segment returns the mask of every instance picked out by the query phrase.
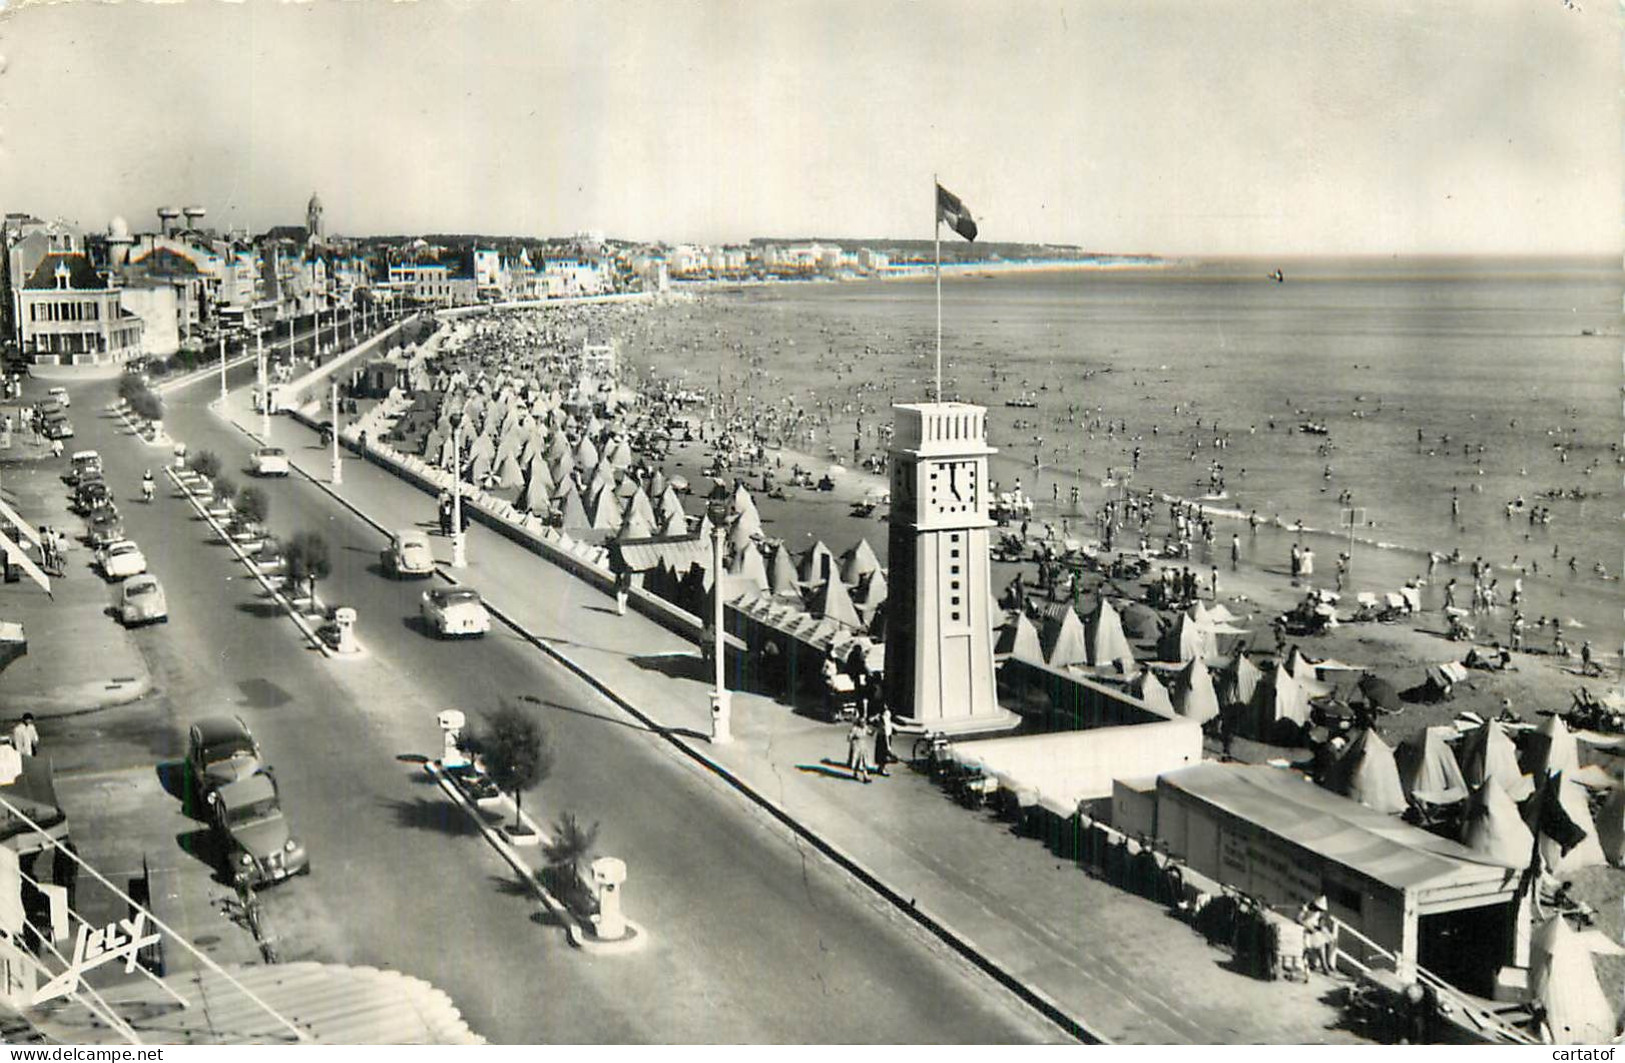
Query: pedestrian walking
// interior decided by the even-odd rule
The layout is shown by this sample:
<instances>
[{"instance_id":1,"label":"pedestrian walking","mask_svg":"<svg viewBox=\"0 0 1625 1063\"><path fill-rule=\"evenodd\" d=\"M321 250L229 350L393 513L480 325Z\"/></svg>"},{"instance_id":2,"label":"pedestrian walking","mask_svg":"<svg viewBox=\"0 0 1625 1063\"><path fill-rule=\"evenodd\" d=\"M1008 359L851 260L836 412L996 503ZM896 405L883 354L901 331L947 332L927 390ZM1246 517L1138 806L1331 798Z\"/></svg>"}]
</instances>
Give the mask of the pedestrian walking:
<instances>
[{"instance_id":1,"label":"pedestrian walking","mask_svg":"<svg viewBox=\"0 0 1625 1063\"><path fill-rule=\"evenodd\" d=\"M869 730L864 719L860 716L854 720L848 734L848 766L856 778L867 784L870 780L869 749Z\"/></svg>"},{"instance_id":2,"label":"pedestrian walking","mask_svg":"<svg viewBox=\"0 0 1625 1063\"><path fill-rule=\"evenodd\" d=\"M1238 568L1241 549L1238 535L1233 534L1230 546L1230 559L1232 571L1236 571Z\"/></svg>"},{"instance_id":3,"label":"pedestrian walking","mask_svg":"<svg viewBox=\"0 0 1625 1063\"><path fill-rule=\"evenodd\" d=\"M32 713L25 712L20 720L12 730L12 745L21 755L30 757L35 756L40 741L39 734L35 725L35 719Z\"/></svg>"},{"instance_id":4,"label":"pedestrian walking","mask_svg":"<svg viewBox=\"0 0 1625 1063\"><path fill-rule=\"evenodd\" d=\"M882 776L889 776L888 765L895 761L891 747L892 739L895 732L895 721L888 707L878 701L879 691L875 690L871 696L871 702L880 704L880 711L875 719L874 734L874 757L876 772ZM874 680L878 686L878 677Z\"/></svg>"}]
</instances>

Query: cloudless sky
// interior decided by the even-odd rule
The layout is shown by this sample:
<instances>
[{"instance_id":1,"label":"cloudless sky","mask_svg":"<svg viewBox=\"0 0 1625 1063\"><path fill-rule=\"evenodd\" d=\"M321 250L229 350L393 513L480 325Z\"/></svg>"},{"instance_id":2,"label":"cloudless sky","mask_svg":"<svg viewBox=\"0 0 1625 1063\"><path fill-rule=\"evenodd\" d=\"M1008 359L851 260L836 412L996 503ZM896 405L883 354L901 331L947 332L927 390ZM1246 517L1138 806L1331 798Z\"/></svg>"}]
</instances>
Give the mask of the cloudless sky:
<instances>
[{"instance_id":1,"label":"cloudless sky","mask_svg":"<svg viewBox=\"0 0 1625 1063\"><path fill-rule=\"evenodd\" d=\"M300 224L310 191L321 192L330 231L349 234L439 232L559 235L590 229L629 239L724 241L763 235L930 238L933 171L977 214L985 239L1073 243L1103 251L1177 254L1618 253L1622 248L1621 14L1608 0L1434 0L1061 0L1044 4L1005 0L800 0L558 3L550 0L343 0L23 5L0 0L0 207L101 226L116 213L151 229L157 205L205 205L215 225Z\"/></svg>"}]
</instances>

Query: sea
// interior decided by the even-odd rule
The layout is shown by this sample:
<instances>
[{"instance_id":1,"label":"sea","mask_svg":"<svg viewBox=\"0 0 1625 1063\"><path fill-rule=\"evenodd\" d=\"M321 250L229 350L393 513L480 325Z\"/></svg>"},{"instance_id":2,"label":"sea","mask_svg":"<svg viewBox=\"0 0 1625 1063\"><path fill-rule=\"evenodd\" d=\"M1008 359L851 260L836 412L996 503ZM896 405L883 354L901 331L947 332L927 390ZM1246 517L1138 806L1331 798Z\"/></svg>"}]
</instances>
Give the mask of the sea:
<instances>
[{"instance_id":1,"label":"sea","mask_svg":"<svg viewBox=\"0 0 1625 1063\"><path fill-rule=\"evenodd\" d=\"M942 394L987 406L997 479L1037 499L1039 517L1092 534L1091 515L1103 497L1129 489L1200 502L1220 519L1218 552L1239 529L1249 552L1286 546L1255 547L1244 518L1306 528L1328 578L1336 551L1353 549L1352 589L1390 590L1427 571L1429 553L1462 555L1463 565L1440 564L1430 596L1452 575L1471 588L1465 562L1481 556L1494 566L1503 601L1521 578L1532 640L1537 616L1560 616L1571 646L1591 638L1600 654L1618 654L1625 634L1622 536L1622 314L1625 280L1619 259L1396 259L1210 260L1140 268L965 273L943 279L941 305ZM890 403L925 400L934 388L938 311L935 285L927 280L771 284L710 292L693 303L647 318L627 345L629 359L781 423L792 408L805 411L797 443L842 463L883 450Z\"/></svg>"}]
</instances>

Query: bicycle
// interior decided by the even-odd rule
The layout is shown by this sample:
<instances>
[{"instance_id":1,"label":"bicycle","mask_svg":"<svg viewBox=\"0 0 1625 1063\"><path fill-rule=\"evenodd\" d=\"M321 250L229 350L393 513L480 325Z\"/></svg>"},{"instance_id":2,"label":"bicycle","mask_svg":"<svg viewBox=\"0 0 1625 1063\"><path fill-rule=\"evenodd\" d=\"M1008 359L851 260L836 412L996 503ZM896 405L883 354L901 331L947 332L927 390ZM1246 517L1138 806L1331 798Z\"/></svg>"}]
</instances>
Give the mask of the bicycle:
<instances>
[{"instance_id":1,"label":"bicycle","mask_svg":"<svg viewBox=\"0 0 1625 1063\"><path fill-rule=\"evenodd\" d=\"M910 764L916 767L922 767L929 774L936 776L950 760L947 753L948 741L945 733L928 731L916 738L911 751Z\"/></svg>"}]
</instances>

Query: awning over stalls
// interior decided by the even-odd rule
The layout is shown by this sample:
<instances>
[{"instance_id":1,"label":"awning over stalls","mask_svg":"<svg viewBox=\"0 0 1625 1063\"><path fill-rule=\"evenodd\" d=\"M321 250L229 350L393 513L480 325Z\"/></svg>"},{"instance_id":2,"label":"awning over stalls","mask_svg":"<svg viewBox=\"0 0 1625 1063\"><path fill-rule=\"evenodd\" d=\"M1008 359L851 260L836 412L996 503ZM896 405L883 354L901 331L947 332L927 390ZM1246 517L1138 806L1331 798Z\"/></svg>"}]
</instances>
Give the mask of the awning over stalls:
<instances>
[{"instance_id":1,"label":"awning over stalls","mask_svg":"<svg viewBox=\"0 0 1625 1063\"><path fill-rule=\"evenodd\" d=\"M1464 846L1316 786L1295 772L1271 767L1207 762L1159 777L1159 808L1163 789L1201 805L1215 808L1302 848L1306 852L1344 866L1373 881L1400 891L1488 885L1510 891L1517 881L1505 868L1485 862Z\"/></svg>"},{"instance_id":2,"label":"awning over stalls","mask_svg":"<svg viewBox=\"0 0 1625 1063\"><path fill-rule=\"evenodd\" d=\"M1000 786L1065 817L1071 815L1082 801L1110 797L1113 780L1149 776L1200 762L1202 751L1201 726L1190 720L1167 721L955 743L950 748L950 755L960 763L994 777Z\"/></svg>"},{"instance_id":3,"label":"awning over stalls","mask_svg":"<svg viewBox=\"0 0 1625 1063\"><path fill-rule=\"evenodd\" d=\"M168 985L194 1004L185 1008L153 982L136 978L99 990L109 1006L135 1030L154 1042L176 1044L294 1044L293 1034L266 1009L288 1018L315 1044L485 1044L485 1039L472 1031L446 993L424 981L395 971L307 962L228 967L231 976L264 1004L256 1003L226 978L210 971L194 971L165 979ZM66 1001L41 1007L31 1018L34 1025L49 1036L69 1043L117 1043L119 1035L79 1004Z\"/></svg>"}]
</instances>

